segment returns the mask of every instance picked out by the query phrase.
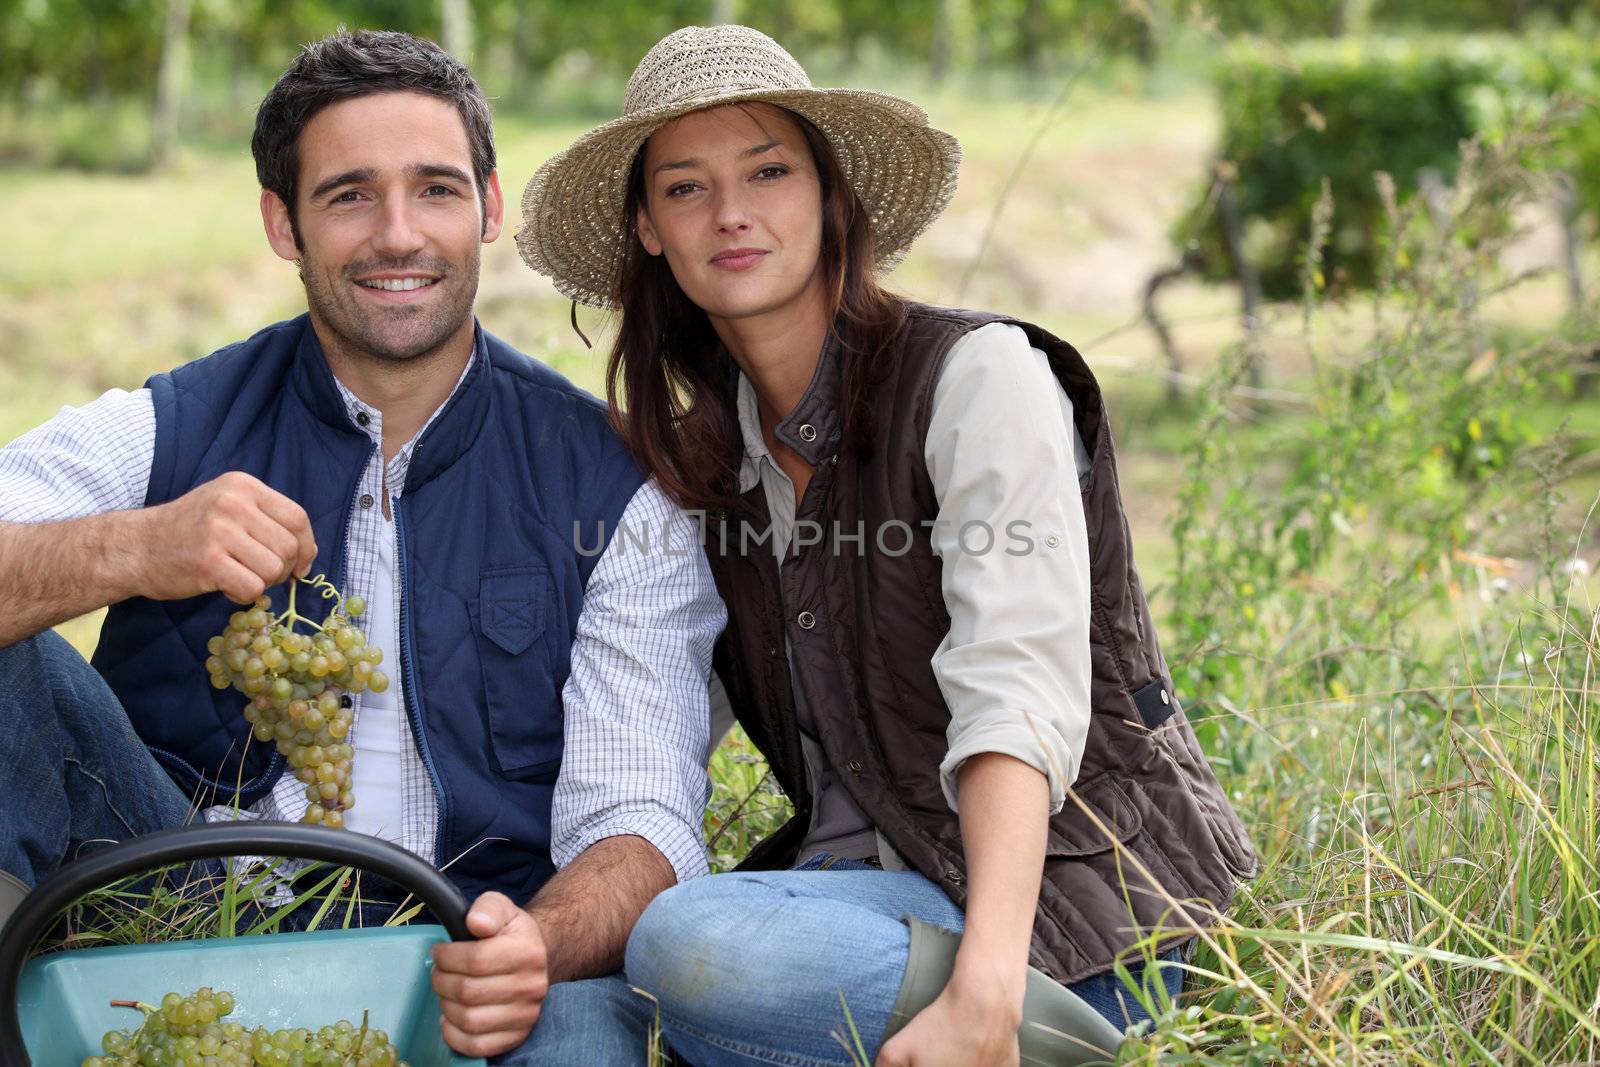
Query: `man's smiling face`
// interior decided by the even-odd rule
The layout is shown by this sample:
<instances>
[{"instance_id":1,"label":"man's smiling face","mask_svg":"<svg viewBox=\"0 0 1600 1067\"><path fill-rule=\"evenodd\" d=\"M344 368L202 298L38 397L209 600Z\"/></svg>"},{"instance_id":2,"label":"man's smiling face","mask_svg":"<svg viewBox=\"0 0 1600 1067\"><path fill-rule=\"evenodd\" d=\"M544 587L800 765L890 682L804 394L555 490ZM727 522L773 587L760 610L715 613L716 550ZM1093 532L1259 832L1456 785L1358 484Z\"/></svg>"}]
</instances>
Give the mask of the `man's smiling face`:
<instances>
[{"instance_id":1,"label":"man's smiling face","mask_svg":"<svg viewBox=\"0 0 1600 1067\"><path fill-rule=\"evenodd\" d=\"M481 196L474 178L467 133L457 109L448 101L415 92L387 92L350 99L324 108L308 122L298 137L299 166L295 210L298 247L283 202L270 192L263 193L263 212L272 246L284 258L299 259L309 308L320 333L351 356L404 362L429 355L473 328L471 313L479 276L480 246L499 236L504 209L497 176L490 175L487 192Z\"/></svg>"}]
</instances>

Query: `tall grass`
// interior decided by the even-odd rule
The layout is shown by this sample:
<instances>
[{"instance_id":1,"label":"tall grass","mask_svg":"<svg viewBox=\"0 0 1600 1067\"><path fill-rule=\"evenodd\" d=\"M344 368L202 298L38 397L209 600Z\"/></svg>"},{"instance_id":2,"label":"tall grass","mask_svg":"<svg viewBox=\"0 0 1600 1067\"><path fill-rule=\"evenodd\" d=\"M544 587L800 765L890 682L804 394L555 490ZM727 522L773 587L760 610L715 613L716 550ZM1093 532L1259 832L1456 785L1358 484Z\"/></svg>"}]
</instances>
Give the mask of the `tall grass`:
<instances>
[{"instance_id":1,"label":"tall grass","mask_svg":"<svg viewBox=\"0 0 1600 1067\"><path fill-rule=\"evenodd\" d=\"M1178 1064L1571 1064L1600 1062L1600 619L1580 580L1593 530L1561 531L1556 496L1565 458L1561 435L1524 414L1559 384L1576 353L1560 338L1495 337L1479 315L1485 294L1516 281L1496 275L1495 232L1542 179L1519 168L1521 139L1541 136L1532 128L1490 151L1473 145L1451 202L1428 217L1396 205L1393 182L1379 181L1391 204L1388 258L1370 339L1357 352L1315 351L1303 399L1317 417L1286 424L1285 434L1232 437L1228 427L1257 413L1233 397L1252 338L1214 379L1175 529L1179 566L1170 594L1176 665L1210 751L1268 862L1234 908L1200 930L1187 994L1120 1053L1123 1062ZM1325 300L1316 249L1338 211L1325 201L1304 262L1306 343Z\"/></svg>"}]
</instances>

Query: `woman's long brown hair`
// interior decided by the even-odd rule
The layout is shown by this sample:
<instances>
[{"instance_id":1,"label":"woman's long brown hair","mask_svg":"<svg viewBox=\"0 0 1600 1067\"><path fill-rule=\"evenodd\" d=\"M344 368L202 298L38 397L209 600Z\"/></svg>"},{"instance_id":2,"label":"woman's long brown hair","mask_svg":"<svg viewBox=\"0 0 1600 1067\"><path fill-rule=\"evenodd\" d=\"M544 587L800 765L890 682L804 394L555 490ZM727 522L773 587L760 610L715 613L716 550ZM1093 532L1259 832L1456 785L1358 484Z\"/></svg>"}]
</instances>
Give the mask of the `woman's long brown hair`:
<instances>
[{"instance_id":1,"label":"woman's long brown hair","mask_svg":"<svg viewBox=\"0 0 1600 1067\"><path fill-rule=\"evenodd\" d=\"M648 255L640 242L634 222L646 196L642 146L630 171L625 211L626 247L616 290L621 320L607 366L607 392L616 429L643 468L682 508L716 510L728 507L736 494L736 465L742 452L735 406L734 367L705 313L683 293L663 256ZM821 182L822 231L819 268L830 299L832 326L842 352L840 412L846 449L860 450L872 441L869 390L890 368L884 362L905 322L906 302L880 287L872 276L873 242L869 216L845 176L827 139L811 122L792 112L786 112L803 130Z\"/></svg>"}]
</instances>

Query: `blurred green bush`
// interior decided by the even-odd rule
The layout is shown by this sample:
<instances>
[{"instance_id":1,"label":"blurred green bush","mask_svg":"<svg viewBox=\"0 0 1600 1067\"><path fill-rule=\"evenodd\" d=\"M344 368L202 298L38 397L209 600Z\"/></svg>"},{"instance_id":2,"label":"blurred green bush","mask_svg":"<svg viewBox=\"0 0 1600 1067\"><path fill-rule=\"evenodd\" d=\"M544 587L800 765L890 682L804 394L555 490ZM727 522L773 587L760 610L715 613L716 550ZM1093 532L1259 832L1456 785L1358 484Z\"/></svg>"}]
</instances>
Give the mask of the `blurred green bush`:
<instances>
[{"instance_id":1,"label":"blurred green bush","mask_svg":"<svg viewBox=\"0 0 1600 1067\"><path fill-rule=\"evenodd\" d=\"M1173 234L1209 277L1219 280L1236 276L1217 203L1219 173L1230 185L1242 224L1243 251L1258 274L1264 296L1285 299L1301 291L1300 262L1324 180L1337 207L1321 251L1330 282L1337 288L1369 288L1375 283L1384 203L1375 172L1392 174L1401 202L1417 194L1432 174L1442 189L1453 182L1464 140L1476 136L1497 144L1512 128L1565 102L1568 109L1523 164L1535 171L1566 171L1576 182L1579 207L1589 212L1600 206L1600 41L1587 36L1559 33L1528 39L1489 36L1416 39L1377 38L1309 41L1284 48L1259 42L1227 50L1214 73L1224 125L1217 170L1205 177Z\"/></svg>"}]
</instances>

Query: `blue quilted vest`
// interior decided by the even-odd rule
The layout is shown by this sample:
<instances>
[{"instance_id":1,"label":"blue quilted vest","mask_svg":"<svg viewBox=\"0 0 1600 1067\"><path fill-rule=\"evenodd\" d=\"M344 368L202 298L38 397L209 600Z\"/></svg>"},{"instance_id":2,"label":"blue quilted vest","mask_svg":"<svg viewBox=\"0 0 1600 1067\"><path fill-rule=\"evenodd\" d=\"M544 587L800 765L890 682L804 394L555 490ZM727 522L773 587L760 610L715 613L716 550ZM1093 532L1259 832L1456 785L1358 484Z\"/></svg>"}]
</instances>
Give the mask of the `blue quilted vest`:
<instances>
[{"instance_id":1,"label":"blue quilted vest","mask_svg":"<svg viewBox=\"0 0 1600 1067\"><path fill-rule=\"evenodd\" d=\"M562 691L587 580L599 556L596 531L612 532L643 478L593 397L478 328L474 366L415 447L403 495L397 502L400 643L383 667L404 677L405 710L438 797L437 856L469 899L490 888L524 902L554 871L549 848L552 792L562 757ZM149 380L156 412L156 449L146 506L165 503L230 470L245 471L300 503L310 517L319 551L315 568L343 587L346 535L361 473L377 446L350 420L306 315ZM134 599L111 606L92 662L121 700L141 737L181 789L205 801L252 803L267 793L287 765L271 746L251 741L238 692L212 690L204 666L207 638L222 631L235 605L217 593L180 601ZM281 586L271 592L280 609L287 591Z\"/></svg>"}]
</instances>

